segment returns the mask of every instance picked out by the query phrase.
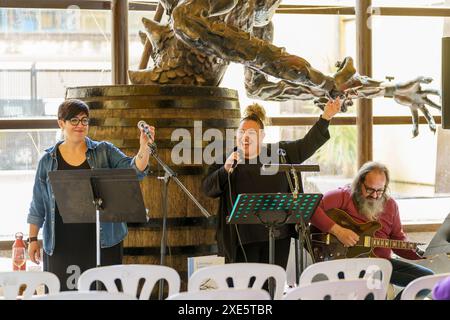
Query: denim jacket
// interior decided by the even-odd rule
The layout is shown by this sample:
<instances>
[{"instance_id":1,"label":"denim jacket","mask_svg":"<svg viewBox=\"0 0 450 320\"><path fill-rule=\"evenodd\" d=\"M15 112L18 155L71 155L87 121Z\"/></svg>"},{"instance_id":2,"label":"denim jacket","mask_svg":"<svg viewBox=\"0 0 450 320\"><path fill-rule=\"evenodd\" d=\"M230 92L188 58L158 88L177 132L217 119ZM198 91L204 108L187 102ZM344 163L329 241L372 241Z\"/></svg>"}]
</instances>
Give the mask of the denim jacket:
<instances>
[{"instance_id":1,"label":"denim jacket","mask_svg":"<svg viewBox=\"0 0 450 320\"><path fill-rule=\"evenodd\" d=\"M46 150L38 165L33 190L33 196L27 219L27 223L37 225L39 228L43 227L43 248L48 255L52 255L55 245L55 199L49 179L48 172L56 170L58 166L56 153L58 146L64 141L59 141L57 144ZM128 157L111 143L104 141L95 141L86 137L86 143L87 147L86 158L91 169L106 168L134 168L140 181L148 174L148 167L142 172L135 166L135 158ZM127 228L126 223L101 223L101 248L111 247L121 242L127 234Z\"/></svg>"}]
</instances>

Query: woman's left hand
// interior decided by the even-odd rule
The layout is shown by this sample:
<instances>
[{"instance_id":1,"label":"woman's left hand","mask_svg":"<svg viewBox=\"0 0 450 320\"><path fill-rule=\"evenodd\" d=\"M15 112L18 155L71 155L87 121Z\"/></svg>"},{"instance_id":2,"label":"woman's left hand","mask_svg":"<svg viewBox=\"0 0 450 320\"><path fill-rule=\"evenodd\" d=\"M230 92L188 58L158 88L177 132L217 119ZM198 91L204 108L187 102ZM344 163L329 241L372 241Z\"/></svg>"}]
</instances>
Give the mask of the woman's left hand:
<instances>
[{"instance_id":1,"label":"woman's left hand","mask_svg":"<svg viewBox=\"0 0 450 320\"><path fill-rule=\"evenodd\" d=\"M329 121L341 110L341 101L339 97L334 100L329 100L326 104L323 111L322 118Z\"/></svg>"},{"instance_id":2,"label":"woman's left hand","mask_svg":"<svg viewBox=\"0 0 450 320\"><path fill-rule=\"evenodd\" d=\"M155 127L146 125L149 131L152 138L150 138L145 134L144 129L140 128L140 146L143 147L144 147L154 142L155 136Z\"/></svg>"}]
</instances>

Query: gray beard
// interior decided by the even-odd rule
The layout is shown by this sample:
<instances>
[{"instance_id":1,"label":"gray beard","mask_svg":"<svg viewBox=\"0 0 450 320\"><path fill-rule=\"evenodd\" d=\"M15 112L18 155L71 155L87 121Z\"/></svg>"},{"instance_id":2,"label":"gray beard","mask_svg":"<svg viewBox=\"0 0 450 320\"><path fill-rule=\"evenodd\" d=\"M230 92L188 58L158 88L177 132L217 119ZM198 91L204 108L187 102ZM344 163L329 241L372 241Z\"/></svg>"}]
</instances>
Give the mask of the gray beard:
<instances>
[{"instance_id":1,"label":"gray beard","mask_svg":"<svg viewBox=\"0 0 450 320\"><path fill-rule=\"evenodd\" d=\"M386 201L386 197L383 195L381 198L377 199L365 198L361 193L357 193L355 196L359 213L366 217L370 221L376 221L384 210L385 205Z\"/></svg>"}]
</instances>

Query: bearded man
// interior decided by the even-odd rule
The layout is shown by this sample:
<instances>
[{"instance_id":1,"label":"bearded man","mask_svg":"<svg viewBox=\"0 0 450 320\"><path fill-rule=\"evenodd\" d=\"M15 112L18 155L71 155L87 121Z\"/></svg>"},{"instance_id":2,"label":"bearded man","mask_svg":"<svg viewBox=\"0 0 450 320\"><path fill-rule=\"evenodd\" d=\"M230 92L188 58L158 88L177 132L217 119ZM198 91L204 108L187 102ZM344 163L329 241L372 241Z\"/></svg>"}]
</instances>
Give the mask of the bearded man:
<instances>
[{"instance_id":1,"label":"bearded man","mask_svg":"<svg viewBox=\"0 0 450 320\"><path fill-rule=\"evenodd\" d=\"M351 230L339 225L326 215L327 210L335 208L343 210L357 223L365 223L371 221L377 221L381 224L381 228L375 232L375 237L387 239L407 241L407 235L403 232L397 203L389 194L388 190L389 180L389 172L386 166L377 162L367 162L359 170L351 185L326 193L311 220L312 224L323 232L332 233L346 248L356 245L359 240L359 236ZM392 250L385 248L375 248L374 252L377 257L388 259L392 263L393 271L390 281L394 285L405 287L413 280L420 277L434 274L431 270L416 264L392 258ZM422 259L422 250L393 249L395 254L405 259L414 260Z\"/></svg>"}]
</instances>

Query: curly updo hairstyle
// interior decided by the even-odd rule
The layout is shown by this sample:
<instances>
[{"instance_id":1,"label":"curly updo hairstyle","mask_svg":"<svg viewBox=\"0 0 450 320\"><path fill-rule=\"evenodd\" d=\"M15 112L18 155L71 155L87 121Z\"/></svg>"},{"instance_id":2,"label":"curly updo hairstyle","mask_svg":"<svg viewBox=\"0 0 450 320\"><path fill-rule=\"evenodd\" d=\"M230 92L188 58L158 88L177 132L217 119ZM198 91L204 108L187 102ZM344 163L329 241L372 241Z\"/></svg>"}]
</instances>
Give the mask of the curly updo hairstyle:
<instances>
[{"instance_id":1,"label":"curly updo hairstyle","mask_svg":"<svg viewBox=\"0 0 450 320\"><path fill-rule=\"evenodd\" d=\"M244 109L243 117L240 122L250 120L255 122L259 125L261 129L264 129L265 124L268 124L266 113L265 109L260 105L256 103L250 104L252 105L247 106L245 110Z\"/></svg>"}]
</instances>

